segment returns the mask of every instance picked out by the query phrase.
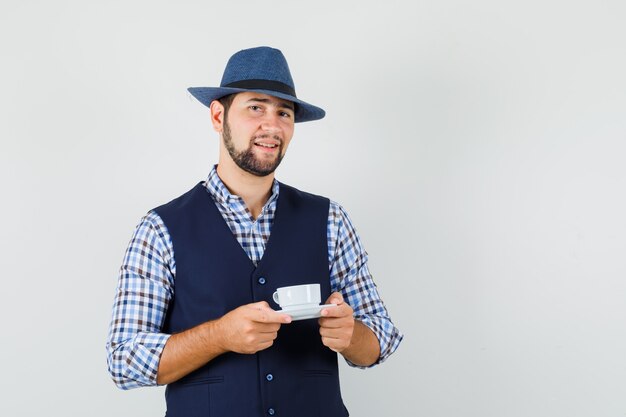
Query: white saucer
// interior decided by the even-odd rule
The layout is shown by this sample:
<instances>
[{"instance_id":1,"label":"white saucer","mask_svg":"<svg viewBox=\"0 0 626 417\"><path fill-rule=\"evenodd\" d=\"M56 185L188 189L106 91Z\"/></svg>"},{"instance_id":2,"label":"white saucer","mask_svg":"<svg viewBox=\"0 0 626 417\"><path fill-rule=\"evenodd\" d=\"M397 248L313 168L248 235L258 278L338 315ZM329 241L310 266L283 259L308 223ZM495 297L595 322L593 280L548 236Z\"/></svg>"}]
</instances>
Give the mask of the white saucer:
<instances>
[{"instance_id":1,"label":"white saucer","mask_svg":"<svg viewBox=\"0 0 626 417\"><path fill-rule=\"evenodd\" d=\"M308 319L317 318L321 317L321 310L328 307L333 307L337 304L327 304L325 305L313 305L299 306L290 308L288 307L281 310L277 310L277 312L287 314L291 316L293 321L303 320Z\"/></svg>"}]
</instances>

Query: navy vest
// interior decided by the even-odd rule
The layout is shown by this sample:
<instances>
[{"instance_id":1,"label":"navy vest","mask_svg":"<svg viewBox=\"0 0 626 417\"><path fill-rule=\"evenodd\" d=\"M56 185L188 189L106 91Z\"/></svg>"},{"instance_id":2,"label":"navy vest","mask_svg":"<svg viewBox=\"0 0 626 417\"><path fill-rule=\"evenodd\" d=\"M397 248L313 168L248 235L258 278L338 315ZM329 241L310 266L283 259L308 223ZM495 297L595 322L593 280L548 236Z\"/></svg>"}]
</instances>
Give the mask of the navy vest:
<instances>
[{"instance_id":1,"label":"navy vest","mask_svg":"<svg viewBox=\"0 0 626 417\"><path fill-rule=\"evenodd\" d=\"M273 226L263 257L257 267L253 264L232 233L203 184L200 183L187 193L155 210L163 220L172 238L176 267L174 294L167 313L163 331L170 334L183 331L206 321L216 319L244 304L266 300L274 310L280 308L271 298L277 287L320 282L323 302L330 294L327 236L328 199L312 195L281 184ZM229 353L224 354L166 388L167 417L252 417L256 416L299 417L344 417L349 415L341 400L336 353L322 345L317 319L292 322L282 326L272 347L252 355Z\"/></svg>"}]
</instances>

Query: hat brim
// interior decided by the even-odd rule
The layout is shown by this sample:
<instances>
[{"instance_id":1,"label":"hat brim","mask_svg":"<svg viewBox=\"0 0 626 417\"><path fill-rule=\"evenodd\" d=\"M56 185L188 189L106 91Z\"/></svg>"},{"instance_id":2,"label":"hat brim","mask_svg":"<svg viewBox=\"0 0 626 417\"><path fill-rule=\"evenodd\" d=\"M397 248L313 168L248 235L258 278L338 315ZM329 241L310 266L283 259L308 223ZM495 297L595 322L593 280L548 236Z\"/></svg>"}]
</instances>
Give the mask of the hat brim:
<instances>
[{"instance_id":1,"label":"hat brim","mask_svg":"<svg viewBox=\"0 0 626 417\"><path fill-rule=\"evenodd\" d=\"M291 95L270 90L258 89L245 89L225 87L191 87L187 89L196 99L206 106L210 107L211 102L228 95L237 93L253 91L269 95L290 101L296 104L294 119L296 123L311 121L322 119L325 115L325 111L318 107L305 102Z\"/></svg>"}]
</instances>

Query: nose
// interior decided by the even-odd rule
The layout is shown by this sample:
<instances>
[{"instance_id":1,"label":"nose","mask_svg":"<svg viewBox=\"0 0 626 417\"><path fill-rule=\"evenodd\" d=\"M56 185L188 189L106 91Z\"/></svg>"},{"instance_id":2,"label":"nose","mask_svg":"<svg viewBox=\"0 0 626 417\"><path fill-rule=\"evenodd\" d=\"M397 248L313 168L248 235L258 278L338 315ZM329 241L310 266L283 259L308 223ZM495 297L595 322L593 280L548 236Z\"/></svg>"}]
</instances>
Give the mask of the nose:
<instances>
[{"instance_id":1,"label":"nose","mask_svg":"<svg viewBox=\"0 0 626 417\"><path fill-rule=\"evenodd\" d=\"M280 116L276 114L272 113L267 113L263 118L261 125L262 130L268 133L275 133L280 131Z\"/></svg>"}]
</instances>

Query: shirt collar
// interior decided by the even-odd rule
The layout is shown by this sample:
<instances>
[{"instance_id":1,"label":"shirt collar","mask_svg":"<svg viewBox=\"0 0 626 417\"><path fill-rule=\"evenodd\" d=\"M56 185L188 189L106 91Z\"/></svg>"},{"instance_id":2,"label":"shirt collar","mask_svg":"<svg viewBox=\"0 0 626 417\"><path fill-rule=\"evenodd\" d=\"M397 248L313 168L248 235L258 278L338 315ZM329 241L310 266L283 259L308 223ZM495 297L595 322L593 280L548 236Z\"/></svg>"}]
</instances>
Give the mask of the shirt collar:
<instances>
[{"instance_id":1,"label":"shirt collar","mask_svg":"<svg viewBox=\"0 0 626 417\"><path fill-rule=\"evenodd\" d=\"M232 209L234 205L244 204L240 196L231 194L228 189L222 181L217 173L217 165L214 165L207 178L205 185L208 191L215 201L220 203L225 206L231 206ZM279 191L279 183L275 178L272 185L272 192L268 200L265 205L265 207L275 202L278 197Z\"/></svg>"}]
</instances>

